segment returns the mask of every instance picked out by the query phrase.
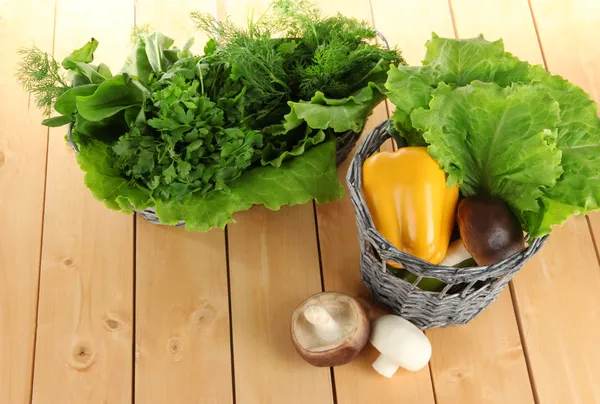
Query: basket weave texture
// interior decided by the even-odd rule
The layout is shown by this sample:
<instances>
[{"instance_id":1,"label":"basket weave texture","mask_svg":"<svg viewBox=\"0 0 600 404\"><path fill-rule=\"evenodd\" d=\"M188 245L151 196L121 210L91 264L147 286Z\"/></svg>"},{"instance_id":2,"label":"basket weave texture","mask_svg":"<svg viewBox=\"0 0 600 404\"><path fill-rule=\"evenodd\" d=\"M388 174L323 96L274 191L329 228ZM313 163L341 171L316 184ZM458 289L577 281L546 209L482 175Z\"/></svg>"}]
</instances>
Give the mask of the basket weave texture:
<instances>
[{"instance_id":1,"label":"basket weave texture","mask_svg":"<svg viewBox=\"0 0 600 404\"><path fill-rule=\"evenodd\" d=\"M534 239L525 249L498 263L487 267L455 268L434 265L397 249L376 230L362 193L362 163L377 150L390 136L388 129L390 123L386 121L376 127L359 147L351 162L347 176L347 182L352 202L355 208L361 254L361 277L371 293L374 300L392 312L412 322L422 329L442 327L467 323L494 301L519 269L545 244L547 237ZM418 277L413 283L395 276L387 269L386 262L395 262L407 270ZM421 290L416 285L424 278L434 278L447 284L441 292L433 292Z\"/></svg>"}]
</instances>

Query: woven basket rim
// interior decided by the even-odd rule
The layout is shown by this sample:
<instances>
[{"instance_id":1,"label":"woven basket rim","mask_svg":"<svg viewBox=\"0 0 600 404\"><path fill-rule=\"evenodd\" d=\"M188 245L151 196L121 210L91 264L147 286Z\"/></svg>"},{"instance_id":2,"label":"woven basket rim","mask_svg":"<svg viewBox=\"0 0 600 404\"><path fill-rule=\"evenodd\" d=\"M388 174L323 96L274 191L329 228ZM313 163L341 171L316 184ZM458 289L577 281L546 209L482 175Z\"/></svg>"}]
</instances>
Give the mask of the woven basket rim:
<instances>
[{"instance_id":1,"label":"woven basket rim","mask_svg":"<svg viewBox=\"0 0 600 404\"><path fill-rule=\"evenodd\" d=\"M362 192L362 165L365 159L361 158L362 155L371 156L387 140L391 138L388 128L392 123L389 119L379 124L366 136L353 157L346 176L346 181L356 213L359 232L363 233L365 239L371 239L377 242L372 245L384 264L388 261L400 264L406 269L419 277L434 278L449 284L454 284L458 281L462 283L481 281L493 278L497 278L510 273L516 266L520 266L531 258L546 242L548 235L535 239L522 250L493 265L459 268L435 265L398 249L376 230L372 217Z\"/></svg>"}]
</instances>

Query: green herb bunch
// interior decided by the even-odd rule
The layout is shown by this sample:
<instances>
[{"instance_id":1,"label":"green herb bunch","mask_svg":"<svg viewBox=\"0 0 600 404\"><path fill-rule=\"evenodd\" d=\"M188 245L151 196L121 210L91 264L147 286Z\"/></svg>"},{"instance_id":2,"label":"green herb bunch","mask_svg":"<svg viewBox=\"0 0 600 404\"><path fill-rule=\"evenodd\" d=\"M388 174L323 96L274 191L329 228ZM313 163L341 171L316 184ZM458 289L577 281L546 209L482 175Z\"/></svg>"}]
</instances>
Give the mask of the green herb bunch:
<instances>
[{"instance_id":1,"label":"green herb bunch","mask_svg":"<svg viewBox=\"0 0 600 404\"><path fill-rule=\"evenodd\" d=\"M262 145L262 135L259 131L236 127L225 128L225 113L201 91L201 80L195 76L188 80L183 72L178 72L176 67L159 76L150 82L151 96L146 101L143 114L154 117L147 120L147 124L136 125L118 140L112 148L116 158L116 167L127 176L132 178L148 187L154 197L168 200L173 197L179 199L188 194L198 192L205 194L213 189L220 190L226 189L228 183L237 178L255 161L259 158L259 150Z\"/></svg>"},{"instance_id":2,"label":"green herb bunch","mask_svg":"<svg viewBox=\"0 0 600 404\"><path fill-rule=\"evenodd\" d=\"M52 56L36 47L29 48L31 49L24 48L17 51L22 58L18 66L17 81L21 86L35 97L37 107L43 110L44 114L50 114L54 105L57 100L69 87L66 79L61 71L60 66Z\"/></svg>"},{"instance_id":3,"label":"green herb bunch","mask_svg":"<svg viewBox=\"0 0 600 404\"><path fill-rule=\"evenodd\" d=\"M133 47L122 68L114 74L105 64L93 64L98 41L93 39L59 63L49 55L37 49L23 50L17 78L24 88L35 96L37 104L47 113L53 108L58 114L42 122L48 126L71 125L72 138L78 147L77 161L86 174L85 183L95 196L109 207L127 212L154 207L161 223L173 224L183 220L189 229L204 230L223 226L232 220L232 214L258 203L273 209L315 200L326 203L344 195L336 174L336 149L339 136L349 131L360 132L375 106L385 98L383 86L388 68L403 61L398 51L385 49L375 43L376 32L365 23L340 16L324 17L305 1L278 0L259 18L249 20L247 27L237 27L230 20L215 22L212 16L195 13L191 16L200 28L211 36L201 56L191 52L191 40L181 49L175 47L172 39L160 33L137 28L132 35Z\"/></svg>"},{"instance_id":4,"label":"green herb bunch","mask_svg":"<svg viewBox=\"0 0 600 404\"><path fill-rule=\"evenodd\" d=\"M317 92L322 92L326 97L343 98L362 88L370 81L385 82L385 74L390 64L405 63L397 49L386 49L375 43L376 31L365 22L347 18L339 15L332 17L323 17L319 10L306 1L280 0L272 4L270 8L256 20L250 19L246 28L236 26L229 20L218 22L209 14L195 12L191 15L198 28L212 39L206 51L212 62L231 66L231 79L240 81L248 88L253 89L262 101L247 108L249 117L255 121L258 127L280 121L287 109L281 107L287 102L309 101Z\"/></svg>"}]
</instances>

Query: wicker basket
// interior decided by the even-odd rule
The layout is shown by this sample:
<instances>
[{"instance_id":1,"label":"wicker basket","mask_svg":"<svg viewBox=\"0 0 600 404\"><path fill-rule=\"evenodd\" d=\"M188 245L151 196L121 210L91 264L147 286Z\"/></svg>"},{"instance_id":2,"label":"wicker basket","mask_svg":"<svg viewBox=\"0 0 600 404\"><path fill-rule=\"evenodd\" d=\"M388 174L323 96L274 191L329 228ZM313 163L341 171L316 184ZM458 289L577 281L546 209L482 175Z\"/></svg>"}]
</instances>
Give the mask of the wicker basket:
<instances>
[{"instance_id":1,"label":"wicker basket","mask_svg":"<svg viewBox=\"0 0 600 404\"><path fill-rule=\"evenodd\" d=\"M535 239L522 251L498 263L488 267L456 268L437 266L400 251L376 231L370 214L362 194L362 167L364 160L374 153L390 136L388 129L390 122L383 122L369 134L353 158L347 176L347 182L352 202L355 208L358 228L361 253L361 276L372 295L373 299L394 313L409 320L422 329L442 327L467 323L494 301L519 269L543 246L548 236ZM387 261L399 264L416 276L416 280L412 283L393 275L387 268ZM421 290L416 285L424 278L434 278L447 284L441 292L433 292Z\"/></svg>"},{"instance_id":2,"label":"wicker basket","mask_svg":"<svg viewBox=\"0 0 600 404\"><path fill-rule=\"evenodd\" d=\"M360 133L349 131L337 136L336 165L338 166L345 160L353 149L360 137ZM136 211L140 216L154 224L162 224L156 214L154 206L141 211ZM68 126L68 140L75 153L79 153L79 149L73 139L71 131L72 129L72 124ZM178 227L186 226L184 221L180 221L173 226Z\"/></svg>"}]
</instances>

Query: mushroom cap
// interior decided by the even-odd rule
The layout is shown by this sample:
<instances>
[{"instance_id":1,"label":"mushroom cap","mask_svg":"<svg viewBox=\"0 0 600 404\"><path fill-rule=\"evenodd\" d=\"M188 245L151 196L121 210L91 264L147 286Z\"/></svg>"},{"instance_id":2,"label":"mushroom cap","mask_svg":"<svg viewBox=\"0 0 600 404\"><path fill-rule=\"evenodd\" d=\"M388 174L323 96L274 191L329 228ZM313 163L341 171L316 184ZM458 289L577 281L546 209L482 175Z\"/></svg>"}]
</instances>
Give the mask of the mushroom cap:
<instances>
[{"instance_id":1,"label":"mushroom cap","mask_svg":"<svg viewBox=\"0 0 600 404\"><path fill-rule=\"evenodd\" d=\"M343 365L351 361L362 349L368 340L370 332L370 323L362 306L354 299L344 294L336 292L324 292L313 295L300 304L293 314L291 322L291 336L295 348L303 359L314 366L326 367ZM339 337L332 340L320 336L315 326L306 319L304 313L307 308L315 305L323 307L336 322L339 326Z\"/></svg>"},{"instance_id":2,"label":"mushroom cap","mask_svg":"<svg viewBox=\"0 0 600 404\"><path fill-rule=\"evenodd\" d=\"M457 211L457 220L462 240L466 249L471 254L478 265L493 265L525 248L523 231L518 219L512 212L508 205L498 198L484 195L475 195L464 198L459 204Z\"/></svg>"},{"instance_id":3,"label":"mushroom cap","mask_svg":"<svg viewBox=\"0 0 600 404\"><path fill-rule=\"evenodd\" d=\"M410 371L417 371L424 367L428 363L431 356L432 349L430 341L421 330L404 318L394 315L385 315L374 321L370 338L370 342L380 353L399 366Z\"/></svg>"}]
</instances>

